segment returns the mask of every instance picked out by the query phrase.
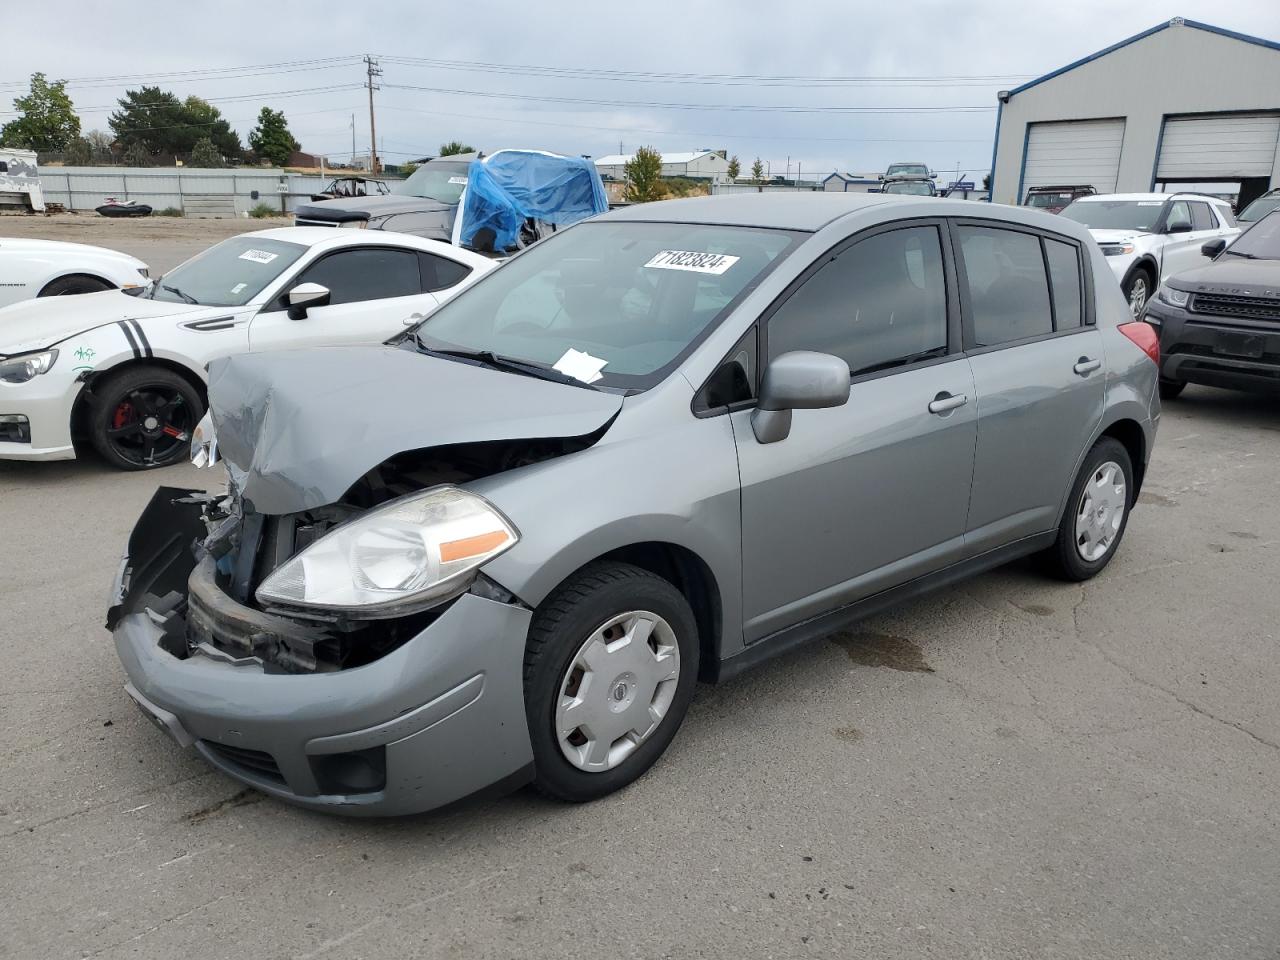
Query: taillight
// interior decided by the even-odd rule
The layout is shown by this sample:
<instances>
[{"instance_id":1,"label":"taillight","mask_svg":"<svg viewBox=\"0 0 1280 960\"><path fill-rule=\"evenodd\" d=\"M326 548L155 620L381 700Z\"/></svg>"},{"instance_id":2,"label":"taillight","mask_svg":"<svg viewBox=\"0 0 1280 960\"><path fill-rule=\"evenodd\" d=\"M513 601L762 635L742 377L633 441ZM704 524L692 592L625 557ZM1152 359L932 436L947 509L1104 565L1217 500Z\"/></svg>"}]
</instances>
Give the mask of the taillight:
<instances>
[{"instance_id":1,"label":"taillight","mask_svg":"<svg viewBox=\"0 0 1280 960\"><path fill-rule=\"evenodd\" d=\"M1149 324L1140 320L1119 325L1117 329L1136 345L1158 366L1160 361L1159 333Z\"/></svg>"}]
</instances>

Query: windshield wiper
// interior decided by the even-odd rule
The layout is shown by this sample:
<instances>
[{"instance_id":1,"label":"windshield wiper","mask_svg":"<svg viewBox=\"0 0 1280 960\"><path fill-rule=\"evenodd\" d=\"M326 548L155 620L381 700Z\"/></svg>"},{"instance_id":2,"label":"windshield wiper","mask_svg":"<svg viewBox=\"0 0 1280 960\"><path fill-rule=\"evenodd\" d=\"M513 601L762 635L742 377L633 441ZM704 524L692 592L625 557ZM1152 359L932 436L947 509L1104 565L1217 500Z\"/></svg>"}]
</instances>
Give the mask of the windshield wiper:
<instances>
[{"instance_id":1,"label":"windshield wiper","mask_svg":"<svg viewBox=\"0 0 1280 960\"><path fill-rule=\"evenodd\" d=\"M500 355L488 350L441 349L427 347L416 331L412 331L408 334L415 342L421 352L431 355L475 361L491 368L533 377L544 380L597 390L598 388L577 378L550 367Z\"/></svg>"},{"instance_id":2,"label":"windshield wiper","mask_svg":"<svg viewBox=\"0 0 1280 960\"><path fill-rule=\"evenodd\" d=\"M1232 255L1239 257L1254 260L1265 259L1254 254L1233 250L1228 247L1225 252Z\"/></svg>"},{"instance_id":3,"label":"windshield wiper","mask_svg":"<svg viewBox=\"0 0 1280 960\"><path fill-rule=\"evenodd\" d=\"M188 304L195 305L199 305L199 302L193 297L174 286L161 284L162 289L168 292L175 294Z\"/></svg>"},{"instance_id":4,"label":"windshield wiper","mask_svg":"<svg viewBox=\"0 0 1280 960\"><path fill-rule=\"evenodd\" d=\"M867 366L852 372L852 376L858 376L898 366L902 366L945 355L947 349L944 345L903 357Z\"/></svg>"}]
</instances>

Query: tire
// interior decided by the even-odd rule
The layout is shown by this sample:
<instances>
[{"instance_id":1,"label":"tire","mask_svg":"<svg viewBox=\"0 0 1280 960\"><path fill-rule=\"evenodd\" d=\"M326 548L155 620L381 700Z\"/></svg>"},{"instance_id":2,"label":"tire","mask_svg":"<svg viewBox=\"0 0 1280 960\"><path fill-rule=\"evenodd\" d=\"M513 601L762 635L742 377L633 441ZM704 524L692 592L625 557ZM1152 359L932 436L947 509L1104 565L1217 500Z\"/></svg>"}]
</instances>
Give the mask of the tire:
<instances>
[{"instance_id":1,"label":"tire","mask_svg":"<svg viewBox=\"0 0 1280 960\"><path fill-rule=\"evenodd\" d=\"M1064 580L1079 582L1092 578L1105 568L1117 551L1127 525L1134 498L1133 466L1126 448L1116 438L1104 437L1098 441L1088 453L1074 482L1061 519L1054 544L1039 555L1048 573ZM1096 541L1082 545L1078 522L1084 523L1085 490L1092 484L1091 496L1098 509L1105 511L1105 521L1090 525L1090 532L1107 530L1105 549L1091 556L1086 555L1102 544ZM1118 502L1112 484L1098 484L1099 479L1106 479L1104 471L1108 465L1115 467L1123 478L1123 493ZM1114 522L1116 506L1122 508L1118 523Z\"/></svg>"},{"instance_id":2,"label":"tire","mask_svg":"<svg viewBox=\"0 0 1280 960\"><path fill-rule=\"evenodd\" d=\"M535 613L524 660L524 694L535 769L534 786L544 794L569 803L598 799L631 783L653 765L675 736L691 701L698 671L699 649L696 622L686 599L671 583L639 567L619 562L596 562L585 567L548 597ZM616 618L635 617L638 613L657 618L643 648L619 643L635 620L626 620L610 628L612 639L603 628ZM643 738L626 726L657 710L661 718ZM585 764L607 752L606 765L587 770ZM655 678L671 670L674 648L676 676L655 682ZM589 646L595 667L588 671L582 656ZM566 703L581 709L560 715ZM591 718L600 719L591 739ZM557 720L566 733L562 742Z\"/></svg>"},{"instance_id":3,"label":"tire","mask_svg":"<svg viewBox=\"0 0 1280 960\"><path fill-rule=\"evenodd\" d=\"M37 296L44 297L80 294L98 292L114 289L113 285L98 278L85 275L70 275L53 280L42 289Z\"/></svg>"},{"instance_id":4,"label":"tire","mask_svg":"<svg viewBox=\"0 0 1280 960\"><path fill-rule=\"evenodd\" d=\"M1139 319L1147 302L1155 291L1155 282L1149 270L1143 267L1132 270L1122 285L1122 291L1129 305L1131 313L1134 319ZM1135 302L1135 298L1140 298L1140 302Z\"/></svg>"},{"instance_id":5,"label":"tire","mask_svg":"<svg viewBox=\"0 0 1280 960\"><path fill-rule=\"evenodd\" d=\"M169 369L152 365L140 365L120 370L94 385L88 408L88 434L95 449L110 465L123 470L143 470L171 465L189 457L191 432L204 414L204 403L198 390L185 378Z\"/></svg>"},{"instance_id":6,"label":"tire","mask_svg":"<svg viewBox=\"0 0 1280 960\"><path fill-rule=\"evenodd\" d=\"M1185 382L1161 378L1159 381L1159 395L1162 400L1172 400L1177 398L1182 393L1186 386Z\"/></svg>"}]
</instances>

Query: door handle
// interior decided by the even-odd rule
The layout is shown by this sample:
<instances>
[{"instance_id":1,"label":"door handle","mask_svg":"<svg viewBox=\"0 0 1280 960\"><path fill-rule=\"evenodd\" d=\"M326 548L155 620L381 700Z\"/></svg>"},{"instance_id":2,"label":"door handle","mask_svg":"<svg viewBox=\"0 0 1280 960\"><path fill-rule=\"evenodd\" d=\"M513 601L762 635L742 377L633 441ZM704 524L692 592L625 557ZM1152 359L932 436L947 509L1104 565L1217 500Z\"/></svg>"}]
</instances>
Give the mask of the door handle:
<instances>
[{"instance_id":1,"label":"door handle","mask_svg":"<svg viewBox=\"0 0 1280 960\"><path fill-rule=\"evenodd\" d=\"M928 405L928 411L932 414L940 415L945 414L964 405L968 402L967 395L952 395L944 391L938 394Z\"/></svg>"},{"instance_id":2,"label":"door handle","mask_svg":"<svg viewBox=\"0 0 1280 960\"><path fill-rule=\"evenodd\" d=\"M1102 361L1098 359L1093 359L1086 357L1081 357L1072 368L1075 374L1082 376L1086 376L1102 366Z\"/></svg>"}]
</instances>

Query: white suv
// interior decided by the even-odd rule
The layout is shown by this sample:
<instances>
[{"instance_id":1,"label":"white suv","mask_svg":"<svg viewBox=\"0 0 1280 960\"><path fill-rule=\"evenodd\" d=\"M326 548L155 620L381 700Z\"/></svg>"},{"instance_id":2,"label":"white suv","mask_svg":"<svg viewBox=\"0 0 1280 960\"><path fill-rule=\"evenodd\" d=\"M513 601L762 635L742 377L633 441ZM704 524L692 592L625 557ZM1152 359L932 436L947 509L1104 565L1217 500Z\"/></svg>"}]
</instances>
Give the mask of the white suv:
<instances>
[{"instance_id":1,"label":"white suv","mask_svg":"<svg viewBox=\"0 0 1280 960\"><path fill-rule=\"evenodd\" d=\"M1217 237L1233 238L1240 233L1230 206L1226 201L1210 196L1186 193L1132 193L1081 197L1070 204L1059 215L1085 224L1099 245L1121 286L1135 317L1140 315L1148 299L1169 276L1202 263L1201 244Z\"/></svg>"}]
</instances>

